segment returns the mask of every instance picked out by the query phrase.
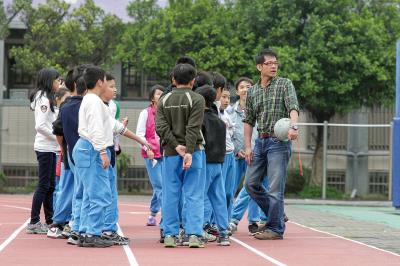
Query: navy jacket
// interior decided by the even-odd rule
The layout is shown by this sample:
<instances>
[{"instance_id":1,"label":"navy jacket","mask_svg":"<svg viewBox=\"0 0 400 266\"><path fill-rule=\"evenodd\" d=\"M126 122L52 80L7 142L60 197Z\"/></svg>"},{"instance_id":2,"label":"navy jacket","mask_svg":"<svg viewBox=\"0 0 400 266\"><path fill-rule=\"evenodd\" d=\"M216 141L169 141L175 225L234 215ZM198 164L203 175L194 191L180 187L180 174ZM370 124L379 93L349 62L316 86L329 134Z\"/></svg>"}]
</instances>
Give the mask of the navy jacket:
<instances>
[{"instance_id":1,"label":"navy jacket","mask_svg":"<svg viewBox=\"0 0 400 266\"><path fill-rule=\"evenodd\" d=\"M215 112L215 110L207 109L204 113L204 117L202 127L202 132L206 143L205 147L206 159L207 163L223 163L224 161L226 150L226 127L225 123L221 120Z\"/></svg>"},{"instance_id":2,"label":"navy jacket","mask_svg":"<svg viewBox=\"0 0 400 266\"><path fill-rule=\"evenodd\" d=\"M69 98L70 100L64 104L60 110L63 132L64 138L67 143L69 156L73 163L72 152L74 147L79 138L78 130L79 120L79 111L83 98L82 96L74 96Z\"/></svg>"}]
</instances>

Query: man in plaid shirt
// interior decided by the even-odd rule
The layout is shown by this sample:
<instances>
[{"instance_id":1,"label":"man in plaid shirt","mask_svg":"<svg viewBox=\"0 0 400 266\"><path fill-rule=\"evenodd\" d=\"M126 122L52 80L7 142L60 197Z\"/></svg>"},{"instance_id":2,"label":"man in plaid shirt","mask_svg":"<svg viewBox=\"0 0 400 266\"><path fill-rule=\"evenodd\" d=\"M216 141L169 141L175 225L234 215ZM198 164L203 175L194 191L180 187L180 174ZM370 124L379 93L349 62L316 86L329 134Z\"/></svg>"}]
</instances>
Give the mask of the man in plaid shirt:
<instances>
[{"instance_id":1,"label":"man in plaid shirt","mask_svg":"<svg viewBox=\"0 0 400 266\"><path fill-rule=\"evenodd\" d=\"M284 195L287 167L291 154L291 140L295 140L298 136L298 131L297 124L299 112L299 107L294 86L290 80L285 78L277 77L278 63L278 57L276 53L269 49L264 49L256 58L256 65L257 69L260 73L260 79L248 92L246 104L246 116L243 121L244 125L245 157L248 164L248 168L246 174L246 190L253 199L257 203L268 218L267 224L255 236L255 238L265 240L282 239L285 230L284 215ZM291 125L288 134L289 141L280 141L274 135L274 125L279 119L289 117L291 121ZM257 122L258 137L255 143L254 149L251 148L251 139L253 128ZM267 176L270 190L266 191L262 185L263 179Z\"/></svg>"}]
</instances>

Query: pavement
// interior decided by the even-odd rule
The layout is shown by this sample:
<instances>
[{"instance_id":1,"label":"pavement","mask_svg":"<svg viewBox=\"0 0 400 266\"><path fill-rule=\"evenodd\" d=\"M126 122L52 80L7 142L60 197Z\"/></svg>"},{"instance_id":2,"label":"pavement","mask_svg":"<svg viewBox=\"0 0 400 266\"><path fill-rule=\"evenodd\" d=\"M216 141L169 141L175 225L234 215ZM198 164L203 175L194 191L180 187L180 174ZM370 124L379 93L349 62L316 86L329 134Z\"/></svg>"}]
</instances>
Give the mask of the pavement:
<instances>
[{"instance_id":1,"label":"pavement","mask_svg":"<svg viewBox=\"0 0 400 266\"><path fill-rule=\"evenodd\" d=\"M354 240L379 248L400 254L400 211L393 208L390 202L340 201L302 200L287 200L285 210L290 220L297 223L319 230Z\"/></svg>"}]
</instances>

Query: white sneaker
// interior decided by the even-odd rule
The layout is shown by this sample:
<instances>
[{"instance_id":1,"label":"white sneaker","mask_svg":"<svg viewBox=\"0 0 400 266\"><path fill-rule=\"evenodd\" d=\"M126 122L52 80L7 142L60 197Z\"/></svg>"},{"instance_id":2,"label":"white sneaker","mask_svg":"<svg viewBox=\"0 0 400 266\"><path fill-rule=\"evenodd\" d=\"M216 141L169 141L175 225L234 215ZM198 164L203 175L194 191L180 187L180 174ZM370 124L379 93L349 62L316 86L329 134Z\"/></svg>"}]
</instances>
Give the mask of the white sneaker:
<instances>
[{"instance_id":1,"label":"white sneaker","mask_svg":"<svg viewBox=\"0 0 400 266\"><path fill-rule=\"evenodd\" d=\"M57 227L50 227L47 232L47 237L56 239L60 239L65 238L62 234L62 230Z\"/></svg>"},{"instance_id":2,"label":"white sneaker","mask_svg":"<svg viewBox=\"0 0 400 266\"><path fill-rule=\"evenodd\" d=\"M237 232L237 224L233 223L235 222L230 222L229 226L229 230L231 233L232 234L236 232Z\"/></svg>"}]
</instances>

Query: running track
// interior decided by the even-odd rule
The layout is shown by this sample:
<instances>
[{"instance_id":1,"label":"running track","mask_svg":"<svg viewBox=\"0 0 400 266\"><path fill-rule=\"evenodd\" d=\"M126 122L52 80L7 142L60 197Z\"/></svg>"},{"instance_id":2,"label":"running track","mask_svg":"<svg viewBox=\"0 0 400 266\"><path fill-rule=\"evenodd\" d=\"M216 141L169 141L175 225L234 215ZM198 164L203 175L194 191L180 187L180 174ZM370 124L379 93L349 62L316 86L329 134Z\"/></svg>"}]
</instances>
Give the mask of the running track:
<instances>
[{"instance_id":1,"label":"running track","mask_svg":"<svg viewBox=\"0 0 400 266\"><path fill-rule=\"evenodd\" d=\"M147 216L148 204L144 202L120 202L120 224L123 234L131 238L131 245L125 247L115 246L111 248L101 249L80 248L66 244L66 240L59 240L49 239L42 235L29 235L25 233L25 225L30 214L31 196L18 196L0 195L0 265L125 265L254 265L321 265L325 266L336 265L386 265L400 265L400 255L395 254L340 237L308 228L298 224L289 222L284 240L266 241L257 240L247 235L246 222L242 226L232 240L232 245L228 247L220 247L213 243L208 244L205 249L190 249L186 247L180 247L173 249L167 249L158 243L159 233L158 227L145 227L145 221Z\"/></svg>"}]
</instances>

